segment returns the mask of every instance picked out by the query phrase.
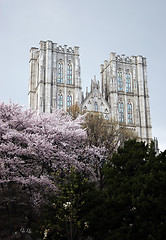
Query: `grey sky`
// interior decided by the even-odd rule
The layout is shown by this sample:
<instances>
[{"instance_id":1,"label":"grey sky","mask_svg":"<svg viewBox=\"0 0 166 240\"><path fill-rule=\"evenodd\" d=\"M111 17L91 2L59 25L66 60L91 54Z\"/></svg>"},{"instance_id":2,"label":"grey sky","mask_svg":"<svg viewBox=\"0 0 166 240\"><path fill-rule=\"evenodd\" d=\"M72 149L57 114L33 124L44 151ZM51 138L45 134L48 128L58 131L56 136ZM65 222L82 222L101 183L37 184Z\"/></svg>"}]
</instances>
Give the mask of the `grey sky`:
<instances>
[{"instance_id":1,"label":"grey sky","mask_svg":"<svg viewBox=\"0 0 166 240\"><path fill-rule=\"evenodd\" d=\"M28 103L29 57L29 51L32 46L39 47L40 40L51 40L61 45L67 44L72 47L76 45L80 47L81 70L81 74L83 90L85 91L85 86L89 86L91 78L95 75L100 79L100 65L105 59L109 59L109 55L112 51L118 54L124 54L128 56L137 55L142 55L147 58L148 70L148 81L150 97L153 136L158 137L160 150L166 150L166 126L165 122L166 116L166 110L165 106L166 98L166 62L165 58L166 54L166 0L160 0L96 0L0 0L0 30L1 34L0 45L0 50L1 54L0 61L0 102L9 102L9 98L13 102L18 103L27 107Z\"/></svg>"}]
</instances>

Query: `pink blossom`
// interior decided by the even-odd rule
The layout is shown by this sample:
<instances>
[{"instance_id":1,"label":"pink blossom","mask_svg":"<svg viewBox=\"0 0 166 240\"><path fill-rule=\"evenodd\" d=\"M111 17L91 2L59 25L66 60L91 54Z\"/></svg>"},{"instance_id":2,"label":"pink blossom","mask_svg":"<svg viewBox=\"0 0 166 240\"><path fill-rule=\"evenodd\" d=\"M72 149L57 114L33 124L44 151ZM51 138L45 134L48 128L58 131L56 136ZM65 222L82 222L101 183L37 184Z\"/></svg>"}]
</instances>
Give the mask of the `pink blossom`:
<instances>
[{"instance_id":1,"label":"pink blossom","mask_svg":"<svg viewBox=\"0 0 166 240\"><path fill-rule=\"evenodd\" d=\"M34 201L39 203L39 201L46 192L55 193L56 190L55 183L53 183L53 177L57 170L69 170L72 166L79 171L90 172L93 174L93 167L97 160L99 163L102 159L104 149L100 149L87 146L87 136L85 130L82 129L81 125L82 119L71 120L71 117L62 111L57 111L51 114L44 113L38 116L36 112L29 110L25 111L18 104L9 104L9 105L2 103L0 106L0 183L15 182L29 189L33 189Z\"/></svg>"}]
</instances>

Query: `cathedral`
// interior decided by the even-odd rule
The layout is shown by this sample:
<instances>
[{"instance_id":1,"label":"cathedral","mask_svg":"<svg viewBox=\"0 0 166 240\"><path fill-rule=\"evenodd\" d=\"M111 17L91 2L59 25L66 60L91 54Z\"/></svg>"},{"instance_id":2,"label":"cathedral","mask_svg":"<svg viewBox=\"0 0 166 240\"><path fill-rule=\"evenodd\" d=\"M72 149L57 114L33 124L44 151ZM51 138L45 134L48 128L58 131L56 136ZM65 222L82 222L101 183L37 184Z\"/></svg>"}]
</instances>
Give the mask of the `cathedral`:
<instances>
[{"instance_id":1,"label":"cathedral","mask_svg":"<svg viewBox=\"0 0 166 240\"><path fill-rule=\"evenodd\" d=\"M150 143L152 139L152 130L150 113L148 87L147 82L147 66L146 59L142 56L135 56L127 57L123 54L121 55L117 55L113 52L110 53L110 57L101 64L101 83L94 77L91 83L90 91L88 93L88 88L86 89L85 98L82 92L81 78L80 73L80 64L79 47L75 46L73 48L65 45L63 47L51 41L40 41L40 45L39 48L31 48L30 53L30 63L29 98L29 108L36 109L38 113L45 112L51 113L56 109L62 109L66 110L76 103L78 104L81 109L90 112L98 112L102 114L104 118L112 120L118 123L119 127L125 127L134 130L140 140Z\"/></svg>"}]
</instances>

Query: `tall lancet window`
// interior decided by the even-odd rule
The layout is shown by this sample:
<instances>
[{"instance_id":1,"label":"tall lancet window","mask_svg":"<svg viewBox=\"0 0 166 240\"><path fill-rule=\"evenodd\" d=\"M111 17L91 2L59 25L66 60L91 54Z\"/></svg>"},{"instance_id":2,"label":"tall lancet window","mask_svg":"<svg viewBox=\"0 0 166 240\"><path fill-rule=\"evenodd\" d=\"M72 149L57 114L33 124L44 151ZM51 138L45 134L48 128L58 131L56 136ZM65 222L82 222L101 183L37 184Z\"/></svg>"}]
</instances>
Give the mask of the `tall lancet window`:
<instances>
[{"instance_id":1,"label":"tall lancet window","mask_svg":"<svg viewBox=\"0 0 166 240\"><path fill-rule=\"evenodd\" d=\"M67 69L67 84L72 84L72 65L73 64L69 63Z\"/></svg>"},{"instance_id":2,"label":"tall lancet window","mask_svg":"<svg viewBox=\"0 0 166 240\"><path fill-rule=\"evenodd\" d=\"M133 120L132 122L132 105L133 104L129 103L127 105L127 113L128 123L131 124L132 124Z\"/></svg>"},{"instance_id":3,"label":"tall lancet window","mask_svg":"<svg viewBox=\"0 0 166 240\"><path fill-rule=\"evenodd\" d=\"M63 63L61 62L59 62L58 67L58 83L63 83Z\"/></svg>"},{"instance_id":4,"label":"tall lancet window","mask_svg":"<svg viewBox=\"0 0 166 240\"><path fill-rule=\"evenodd\" d=\"M131 77L129 72L127 73L126 74L126 92L131 92Z\"/></svg>"},{"instance_id":5,"label":"tall lancet window","mask_svg":"<svg viewBox=\"0 0 166 240\"><path fill-rule=\"evenodd\" d=\"M98 111L98 105L96 101L94 104L94 111Z\"/></svg>"},{"instance_id":6,"label":"tall lancet window","mask_svg":"<svg viewBox=\"0 0 166 240\"><path fill-rule=\"evenodd\" d=\"M119 105L119 122L123 123L124 121L124 106L123 102L120 102Z\"/></svg>"},{"instance_id":7,"label":"tall lancet window","mask_svg":"<svg viewBox=\"0 0 166 240\"><path fill-rule=\"evenodd\" d=\"M69 109L72 105L72 96L71 95L67 95L67 108Z\"/></svg>"},{"instance_id":8,"label":"tall lancet window","mask_svg":"<svg viewBox=\"0 0 166 240\"><path fill-rule=\"evenodd\" d=\"M58 96L58 109L62 109L63 107L63 96L64 95L60 94Z\"/></svg>"},{"instance_id":9,"label":"tall lancet window","mask_svg":"<svg viewBox=\"0 0 166 240\"><path fill-rule=\"evenodd\" d=\"M118 91L123 91L123 87L122 76L122 72L120 71L119 70L117 74L118 84Z\"/></svg>"}]
</instances>

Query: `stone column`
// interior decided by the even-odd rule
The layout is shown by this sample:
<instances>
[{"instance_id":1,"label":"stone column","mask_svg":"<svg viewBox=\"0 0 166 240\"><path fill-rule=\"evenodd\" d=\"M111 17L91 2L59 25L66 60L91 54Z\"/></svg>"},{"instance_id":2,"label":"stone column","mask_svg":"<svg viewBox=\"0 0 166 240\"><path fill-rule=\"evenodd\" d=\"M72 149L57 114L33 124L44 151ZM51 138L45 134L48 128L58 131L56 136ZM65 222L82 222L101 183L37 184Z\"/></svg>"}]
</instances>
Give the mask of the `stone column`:
<instances>
[{"instance_id":1,"label":"stone column","mask_svg":"<svg viewBox=\"0 0 166 240\"><path fill-rule=\"evenodd\" d=\"M63 80L64 87L63 88L63 94L64 92L63 97L63 107L66 112L67 108L67 67L68 63L67 58L67 45L64 45L64 67L63 71L64 75Z\"/></svg>"},{"instance_id":2,"label":"stone column","mask_svg":"<svg viewBox=\"0 0 166 240\"><path fill-rule=\"evenodd\" d=\"M149 143L152 141L152 133L151 118L150 111L149 96L148 86L147 79L147 69L146 58L143 58L143 69L144 73L145 85L145 99L146 115L147 131L148 144Z\"/></svg>"},{"instance_id":3,"label":"stone column","mask_svg":"<svg viewBox=\"0 0 166 240\"><path fill-rule=\"evenodd\" d=\"M75 75L74 73L75 77L74 76L75 80L75 102L76 102L80 105L82 101L82 97L81 88L82 90L81 83L80 70L80 66L79 51L79 47L75 46L74 47L74 57L73 59L75 67Z\"/></svg>"},{"instance_id":4,"label":"stone column","mask_svg":"<svg viewBox=\"0 0 166 240\"><path fill-rule=\"evenodd\" d=\"M117 90L118 92L117 85L117 75L116 71L117 73L116 64L116 54L112 52L110 55L110 74L111 76L110 81L112 81L112 83L111 85L109 81L109 100L108 98L109 105L111 108L111 114L113 121L119 122L118 121L118 117L119 113L118 108L118 94Z\"/></svg>"},{"instance_id":5,"label":"stone column","mask_svg":"<svg viewBox=\"0 0 166 240\"><path fill-rule=\"evenodd\" d=\"M104 72L103 74L104 70L104 66L102 63L100 66L101 82L101 86L102 96L104 99L106 94L105 93L105 87L104 76L103 78Z\"/></svg>"},{"instance_id":6,"label":"stone column","mask_svg":"<svg viewBox=\"0 0 166 240\"><path fill-rule=\"evenodd\" d=\"M53 72L52 87L52 102L51 107L52 105L52 111L56 111L55 110L57 107L57 60L58 62L57 55L57 43L53 43Z\"/></svg>"},{"instance_id":7,"label":"stone column","mask_svg":"<svg viewBox=\"0 0 166 240\"><path fill-rule=\"evenodd\" d=\"M39 60L39 75L38 92L38 112L40 113L45 111L45 104L44 106L45 100L45 91L44 87L45 75L45 42L43 41L40 42Z\"/></svg>"},{"instance_id":8,"label":"stone column","mask_svg":"<svg viewBox=\"0 0 166 240\"><path fill-rule=\"evenodd\" d=\"M46 44L46 63L45 80L45 112L50 113L51 111L51 90L52 74L53 71L52 66L52 43L51 41L47 41Z\"/></svg>"},{"instance_id":9,"label":"stone column","mask_svg":"<svg viewBox=\"0 0 166 240\"><path fill-rule=\"evenodd\" d=\"M106 60L104 60L104 67L103 76L103 80L105 84L104 89L105 87L105 97L108 98L109 92L109 87L108 74L107 69L108 65L108 61Z\"/></svg>"},{"instance_id":10,"label":"stone column","mask_svg":"<svg viewBox=\"0 0 166 240\"><path fill-rule=\"evenodd\" d=\"M142 56L137 56L137 71L138 85L139 101L140 116L141 130L141 139L146 142L147 137L146 128L146 117L145 112L146 114L145 103L145 86L143 70L143 60Z\"/></svg>"},{"instance_id":11,"label":"stone column","mask_svg":"<svg viewBox=\"0 0 166 240\"><path fill-rule=\"evenodd\" d=\"M30 51L30 62L29 60L30 66L30 74L29 85L28 100L28 104L29 108L35 109L36 107L36 95L37 79L37 74L36 70L37 66L38 48L31 48Z\"/></svg>"},{"instance_id":12,"label":"stone column","mask_svg":"<svg viewBox=\"0 0 166 240\"><path fill-rule=\"evenodd\" d=\"M132 88L134 96L134 101L133 99L134 105L133 111L134 117L134 122L136 126L136 135L137 133L139 140L141 137L141 133L140 124L141 126L140 117L139 100L138 94L139 96L138 89L138 83L137 74L136 61L136 57L134 56L131 57L132 73Z\"/></svg>"}]
</instances>

